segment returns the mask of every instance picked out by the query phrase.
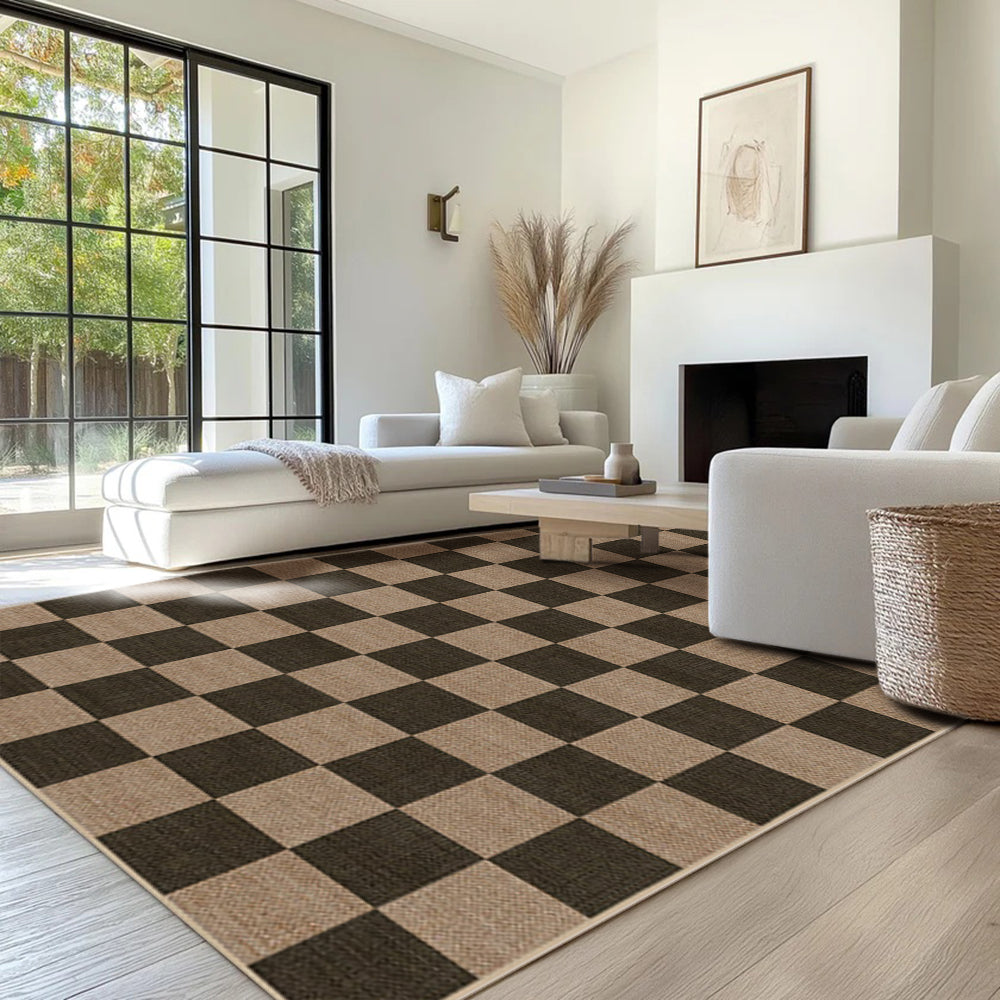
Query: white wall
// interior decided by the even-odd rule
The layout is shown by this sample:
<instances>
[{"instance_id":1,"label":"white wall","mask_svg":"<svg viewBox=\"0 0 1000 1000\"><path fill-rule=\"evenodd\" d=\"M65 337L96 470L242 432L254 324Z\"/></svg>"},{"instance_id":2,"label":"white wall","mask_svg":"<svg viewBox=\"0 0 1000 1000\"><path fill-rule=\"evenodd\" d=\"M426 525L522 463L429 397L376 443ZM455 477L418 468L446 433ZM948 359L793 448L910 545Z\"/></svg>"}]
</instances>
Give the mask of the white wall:
<instances>
[{"instance_id":1,"label":"white wall","mask_svg":"<svg viewBox=\"0 0 1000 1000\"><path fill-rule=\"evenodd\" d=\"M359 416L376 410L434 410L433 370L438 366L475 377L528 361L503 321L496 303L486 241L491 218L509 220L520 210L556 213L560 204L560 87L556 84L521 75L287 0L76 0L72 9L333 83L335 112L336 414L338 441L356 442ZM447 244L426 231L426 193L447 191L456 183L463 187L463 234L459 244Z\"/></svg>"},{"instance_id":2,"label":"white wall","mask_svg":"<svg viewBox=\"0 0 1000 1000\"><path fill-rule=\"evenodd\" d=\"M562 210L573 212L579 228L595 222L602 234L628 217L637 223L626 251L637 262L636 274L648 274L653 268L654 249L656 98L656 47L652 46L566 78L563 88L562 155ZM597 374L599 382L599 405L608 413L612 440L629 440L630 288L626 286L614 304L593 327L576 367L578 371Z\"/></svg>"},{"instance_id":3,"label":"white wall","mask_svg":"<svg viewBox=\"0 0 1000 1000\"><path fill-rule=\"evenodd\" d=\"M933 228L934 26L935 0L900 0L899 64L898 237L903 238L931 233Z\"/></svg>"},{"instance_id":4,"label":"white wall","mask_svg":"<svg viewBox=\"0 0 1000 1000\"><path fill-rule=\"evenodd\" d=\"M638 222L630 251L639 260L639 273L692 268L694 260L698 102L707 93L804 65L813 65L812 163L809 231L811 251L931 232L933 0L743 0L705 0L701 3L661 0L656 43L641 51L569 77L563 85L563 208L575 210L578 219L611 223L629 214ZM610 413L613 437L627 437L629 301L624 295L596 328L577 367L599 374L602 406ZM663 337L670 336L670 317L664 317Z\"/></svg>"},{"instance_id":5,"label":"white wall","mask_svg":"<svg viewBox=\"0 0 1000 1000\"><path fill-rule=\"evenodd\" d=\"M1000 2L996 0L938 0L935 11L934 185L934 233L960 244L960 338L959 368L962 375L1000 371L1000 202Z\"/></svg>"},{"instance_id":6,"label":"white wall","mask_svg":"<svg viewBox=\"0 0 1000 1000\"><path fill-rule=\"evenodd\" d=\"M812 161L809 226L811 251L897 237L900 85L900 0L698 0L661 0L659 15L659 148L657 161L656 270L693 267L699 99L704 95L806 65L814 66L812 101Z\"/></svg>"}]
</instances>

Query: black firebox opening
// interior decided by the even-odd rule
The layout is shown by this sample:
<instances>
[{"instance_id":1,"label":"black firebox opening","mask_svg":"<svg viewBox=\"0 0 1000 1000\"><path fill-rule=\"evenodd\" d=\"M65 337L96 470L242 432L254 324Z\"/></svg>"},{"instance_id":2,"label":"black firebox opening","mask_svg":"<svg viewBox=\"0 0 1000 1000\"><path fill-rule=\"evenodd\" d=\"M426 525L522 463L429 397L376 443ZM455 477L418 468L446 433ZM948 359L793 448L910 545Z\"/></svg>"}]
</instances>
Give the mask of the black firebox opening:
<instances>
[{"instance_id":1,"label":"black firebox opening","mask_svg":"<svg viewBox=\"0 0 1000 1000\"><path fill-rule=\"evenodd\" d=\"M833 422L843 415L862 416L867 414L867 357L861 357L833 358L681 365L683 475L686 482L707 483L710 460L717 452L744 447L826 447Z\"/></svg>"}]
</instances>

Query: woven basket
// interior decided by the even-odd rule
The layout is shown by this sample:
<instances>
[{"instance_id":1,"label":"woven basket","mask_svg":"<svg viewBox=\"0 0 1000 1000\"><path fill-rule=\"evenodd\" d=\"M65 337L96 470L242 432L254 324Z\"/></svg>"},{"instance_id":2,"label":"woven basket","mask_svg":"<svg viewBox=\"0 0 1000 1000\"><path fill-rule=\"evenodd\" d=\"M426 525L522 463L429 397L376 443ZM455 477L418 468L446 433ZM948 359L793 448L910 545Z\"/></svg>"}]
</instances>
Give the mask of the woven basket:
<instances>
[{"instance_id":1,"label":"woven basket","mask_svg":"<svg viewBox=\"0 0 1000 1000\"><path fill-rule=\"evenodd\" d=\"M886 694L900 702L967 718L1000 721L1000 503L879 509L868 512L874 575L877 671L879 683Z\"/></svg>"}]
</instances>

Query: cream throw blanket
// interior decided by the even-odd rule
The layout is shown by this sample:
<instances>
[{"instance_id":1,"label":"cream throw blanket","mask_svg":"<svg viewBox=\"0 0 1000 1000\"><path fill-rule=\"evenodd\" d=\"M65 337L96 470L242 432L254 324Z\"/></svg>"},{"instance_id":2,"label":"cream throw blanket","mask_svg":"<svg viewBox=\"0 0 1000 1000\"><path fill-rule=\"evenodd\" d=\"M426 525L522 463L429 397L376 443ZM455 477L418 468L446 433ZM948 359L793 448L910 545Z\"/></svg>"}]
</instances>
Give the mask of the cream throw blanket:
<instances>
[{"instance_id":1,"label":"cream throw blanket","mask_svg":"<svg viewBox=\"0 0 1000 1000\"><path fill-rule=\"evenodd\" d=\"M229 450L244 450L260 452L278 459L291 469L321 507L339 503L374 503L379 493L379 484L377 470L378 460L368 453L352 446L264 438L246 441L233 445Z\"/></svg>"}]
</instances>

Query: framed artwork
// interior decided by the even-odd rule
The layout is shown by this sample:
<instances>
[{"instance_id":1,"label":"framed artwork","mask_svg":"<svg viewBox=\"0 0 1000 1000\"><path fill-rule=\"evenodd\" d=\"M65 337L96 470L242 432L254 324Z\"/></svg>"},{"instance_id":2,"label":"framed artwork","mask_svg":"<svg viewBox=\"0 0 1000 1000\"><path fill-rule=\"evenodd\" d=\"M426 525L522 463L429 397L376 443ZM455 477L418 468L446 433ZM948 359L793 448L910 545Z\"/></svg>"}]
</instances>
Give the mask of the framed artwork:
<instances>
[{"instance_id":1,"label":"framed artwork","mask_svg":"<svg viewBox=\"0 0 1000 1000\"><path fill-rule=\"evenodd\" d=\"M806 252L807 234L811 69L807 67L706 96L700 99L696 249L696 267Z\"/></svg>"}]
</instances>

